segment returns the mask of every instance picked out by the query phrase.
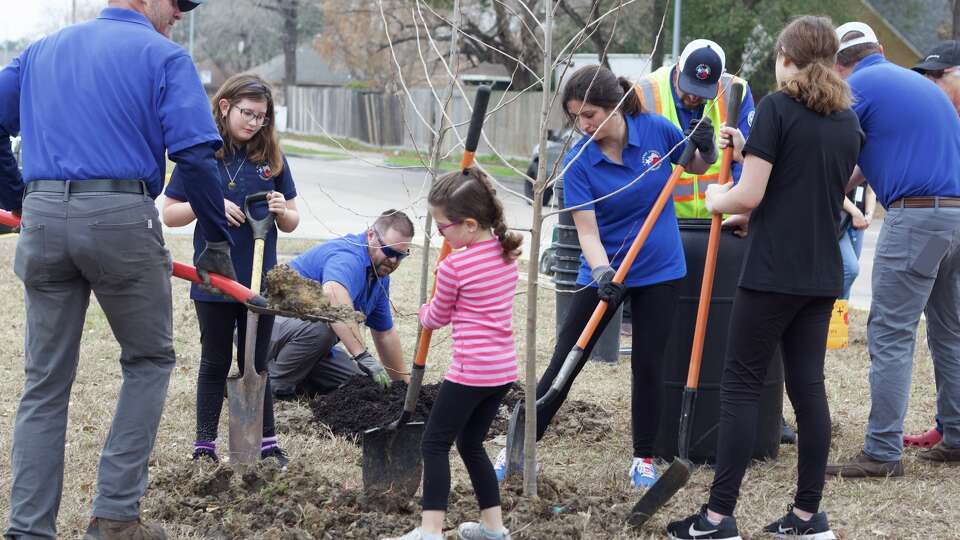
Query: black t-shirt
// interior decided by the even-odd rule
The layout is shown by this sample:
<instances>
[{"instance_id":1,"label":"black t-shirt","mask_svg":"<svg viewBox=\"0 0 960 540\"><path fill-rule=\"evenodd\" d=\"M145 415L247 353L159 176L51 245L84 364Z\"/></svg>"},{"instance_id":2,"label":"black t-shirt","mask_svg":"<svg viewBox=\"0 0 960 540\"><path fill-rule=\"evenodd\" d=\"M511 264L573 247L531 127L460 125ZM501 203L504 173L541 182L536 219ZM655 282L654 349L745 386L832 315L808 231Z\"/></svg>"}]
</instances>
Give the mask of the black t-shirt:
<instances>
[{"instance_id":1,"label":"black t-shirt","mask_svg":"<svg viewBox=\"0 0 960 540\"><path fill-rule=\"evenodd\" d=\"M749 240L739 286L755 290L801 295L837 297L842 291L842 263L837 240L840 214L846 185L856 164L864 138L857 116L849 108L824 117L781 92L775 92L761 100L744 152L771 162L773 166L763 199L750 216Z\"/></svg>"}]
</instances>

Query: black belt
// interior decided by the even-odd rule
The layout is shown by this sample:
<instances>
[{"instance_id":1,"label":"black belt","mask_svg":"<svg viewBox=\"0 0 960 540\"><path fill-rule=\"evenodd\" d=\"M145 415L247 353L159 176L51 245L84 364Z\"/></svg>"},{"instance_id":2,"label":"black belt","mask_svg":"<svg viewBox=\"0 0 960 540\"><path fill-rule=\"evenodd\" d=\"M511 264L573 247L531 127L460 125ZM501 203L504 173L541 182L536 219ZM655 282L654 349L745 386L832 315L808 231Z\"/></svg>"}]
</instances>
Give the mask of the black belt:
<instances>
[{"instance_id":1,"label":"black belt","mask_svg":"<svg viewBox=\"0 0 960 540\"><path fill-rule=\"evenodd\" d=\"M896 200L890 204L890 208L935 208L940 207L955 208L960 207L960 198L952 197L945 197L922 196L918 197L907 197Z\"/></svg>"},{"instance_id":2,"label":"black belt","mask_svg":"<svg viewBox=\"0 0 960 540\"><path fill-rule=\"evenodd\" d=\"M149 194L144 182L137 180L93 179L86 180L36 180L26 183L25 194L36 192L71 193L105 192L116 193Z\"/></svg>"}]
</instances>

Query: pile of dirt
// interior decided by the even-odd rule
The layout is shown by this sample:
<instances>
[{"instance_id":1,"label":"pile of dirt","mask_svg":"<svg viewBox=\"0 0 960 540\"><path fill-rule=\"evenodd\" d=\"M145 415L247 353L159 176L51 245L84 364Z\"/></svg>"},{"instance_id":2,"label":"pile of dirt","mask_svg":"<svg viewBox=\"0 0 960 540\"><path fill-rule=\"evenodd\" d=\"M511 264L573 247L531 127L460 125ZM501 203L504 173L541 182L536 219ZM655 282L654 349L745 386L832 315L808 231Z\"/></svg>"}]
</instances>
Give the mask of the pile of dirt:
<instances>
[{"instance_id":1,"label":"pile of dirt","mask_svg":"<svg viewBox=\"0 0 960 540\"><path fill-rule=\"evenodd\" d=\"M374 539L384 535L401 535L419 524L419 501L392 494L372 496L321 476L306 459L292 463L285 471L268 462L251 471L241 474L227 467L187 462L157 471L146 498L151 503L145 509L146 518L166 522L170 528L212 539ZM519 485L504 484L501 491L505 524L522 538L609 538L621 532L631 502L608 495L580 494L576 485L541 476L539 480L539 498L523 499ZM447 523L451 527L462 521L477 519L476 501L469 483L456 483L451 491Z\"/></svg>"},{"instance_id":2,"label":"pile of dirt","mask_svg":"<svg viewBox=\"0 0 960 540\"><path fill-rule=\"evenodd\" d=\"M401 412L407 388L406 383L394 382L386 393L366 376L359 376L352 379L335 391L316 398L310 404L315 420L327 426L332 433L358 441L360 435L367 429L384 425L396 419ZM600 441L610 433L611 414L597 404L576 400L567 400L557 414L546 436L575 437L590 441ZM506 434L509 418L514 406L524 398L522 385L514 384L503 401L498 415L489 432L490 437ZM426 421L439 390L439 384L422 385L413 421Z\"/></svg>"},{"instance_id":3,"label":"pile of dirt","mask_svg":"<svg viewBox=\"0 0 960 540\"><path fill-rule=\"evenodd\" d=\"M304 277L284 263L276 266L267 273L267 298L270 308L309 318L317 318L327 320L364 322L364 315L346 306L332 306L323 291L320 283Z\"/></svg>"}]
</instances>

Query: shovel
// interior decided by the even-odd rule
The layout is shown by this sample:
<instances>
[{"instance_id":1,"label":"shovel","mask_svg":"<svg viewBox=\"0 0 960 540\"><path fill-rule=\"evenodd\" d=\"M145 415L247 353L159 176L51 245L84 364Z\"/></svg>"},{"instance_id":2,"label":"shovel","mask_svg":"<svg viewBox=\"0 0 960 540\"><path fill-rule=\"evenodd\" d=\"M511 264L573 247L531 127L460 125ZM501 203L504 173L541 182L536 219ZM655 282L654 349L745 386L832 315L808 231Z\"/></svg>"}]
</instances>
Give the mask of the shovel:
<instances>
[{"instance_id":1,"label":"shovel","mask_svg":"<svg viewBox=\"0 0 960 540\"><path fill-rule=\"evenodd\" d=\"M659 479L634 506L627 520L628 524L634 527L640 527L684 486L688 482L693 467L688 458L691 434L690 430L699 380L702 353L711 300L722 218L720 214L712 215L696 322L687 379L682 400L678 441L679 445L679 455ZM729 91L726 126L737 127L743 88L740 83L734 83ZM718 181L723 184L730 182L733 150L732 146L724 149Z\"/></svg>"},{"instance_id":2,"label":"shovel","mask_svg":"<svg viewBox=\"0 0 960 540\"><path fill-rule=\"evenodd\" d=\"M394 491L411 498L419 487L422 474L422 458L420 446L425 426L423 422L409 422L415 410L425 370L425 363L432 335L432 329L421 328L414 362L402 412L397 420L385 426L370 429L364 432L362 439L363 458L362 463L362 477L365 490L373 492ZM471 166L478 145L491 91L490 86L480 86L477 93L460 168L464 170ZM452 251L449 243L444 239L437 261L437 265ZM436 285L434 280L431 296L435 293Z\"/></svg>"},{"instance_id":3,"label":"shovel","mask_svg":"<svg viewBox=\"0 0 960 540\"><path fill-rule=\"evenodd\" d=\"M670 203L674 187L693 155L695 145L688 143L669 179L665 184L613 278L613 282L622 283L666 204ZM606 301L601 299L575 345L568 354L557 375L547 392L540 398L536 400L537 411L550 404L558 397L572 374L585 360L584 351L595 333L604 329L599 327L603 318L608 309L615 309L619 306L609 306ZM525 414L523 401L516 404L508 424L507 441L507 464L505 476L509 477L522 471L525 441L524 434Z\"/></svg>"},{"instance_id":4,"label":"shovel","mask_svg":"<svg viewBox=\"0 0 960 540\"><path fill-rule=\"evenodd\" d=\"M227 378L227 385L229 412L229 454L232 462L241 466L253 465L260 459L263 423L263 404L267 378L267 373L257 373L255 366L255 356L259 315L256 311L248 310L245 336L243 365L240 376L232 376ZM262 219L255 219L251 211L251 204L267 200L267 191L246 196L244 203L244 212L253 232L254 244L253 263L251 277L251 291L255 292L260 291L263 265L263 256L266 236L274 224L275 216L270 212Z\"/></svg>"}]
</instances>

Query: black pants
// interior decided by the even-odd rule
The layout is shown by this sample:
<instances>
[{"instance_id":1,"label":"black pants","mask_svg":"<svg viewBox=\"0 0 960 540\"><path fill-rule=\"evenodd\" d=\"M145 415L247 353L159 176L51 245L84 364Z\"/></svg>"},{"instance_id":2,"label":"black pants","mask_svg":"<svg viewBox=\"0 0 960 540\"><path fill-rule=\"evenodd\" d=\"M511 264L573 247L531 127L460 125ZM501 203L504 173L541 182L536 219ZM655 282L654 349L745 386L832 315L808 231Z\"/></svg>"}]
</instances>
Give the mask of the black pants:
<instances>
[{"instance_id":1,"label":"black pants","mask_svg":"<svg viewBox=\"0 0 960 540\"><path fill-rule=\"evenodd\" d=\"M794 504L796 508L813 513L818 511L822 493L831 435L831 423L824 383L824 362L828 329L834 298L803 296L763 292L740 288L736 293L731 316L728 346L721 383L721 403L716 467L709 503L710 510L726 515L733 515L742 480L751 457L758 415L759 395L766 376L768 365L778 344L782 347L787 392L795 411L798 429L798 480Z\"/></svg>"},{"instance_id":2,"label":"black pants","mask_svg":"<svg viewBox=\"0 0 960 540\"><path fill-rule=\"evenodd\" d=\"M446 511L450 487L449 452L454 441L468 472L481 510L500 505L499 488L495 472L482 444L492 423L497 415L500 404L511 386L480 387L468 386L443 380L426 425L421 446L424 464L423 510L433 510Z\"/></svg>"},{"instance_id":3,"label":"black pants","mask_svg":"<svg viewBox=\"0 0 960 540\"><path fill-rule=\"evenodd\" d=\"M673 322L678 297L677 282L673 281L653 285L627 289L632 311L632 349L631 356L632 378L632 417L633 451L635 457L651 457L660 418L659 394L662 383L662 369L663 357ZM577 292L557 337L557 343L549 365L538 383L536 397L541 398L552 384L568 354L575 344L599 302L596 288L586 287ZM616 310L608 310L583 353L581 360L557 398L550 404L538 409L537 441L542 438L550 422L566 398L574 380L589 358L593 348Z\"/></svg>"},{"instance_id":4,"label":"black pants","mask_svg":"<svg viewBox=\"0 0 960 540\"><path fill-rule=\"evenodd\" d=\"M201 357L198 379L196 401L196 414L197 420L196 441L212 442L216 440L220 415L224 399L224 391L233 355L234 331L237 330L237 355L239 367L242 373L244 356L247 310L238 303L194 301L201 333ZM265 371L267 352L269 348L274 316L259 316L255 357L255 365L259 374ZM264 400L263 437L275 437L272 395L268 378Z\"/></svg>"}]
</instances>

